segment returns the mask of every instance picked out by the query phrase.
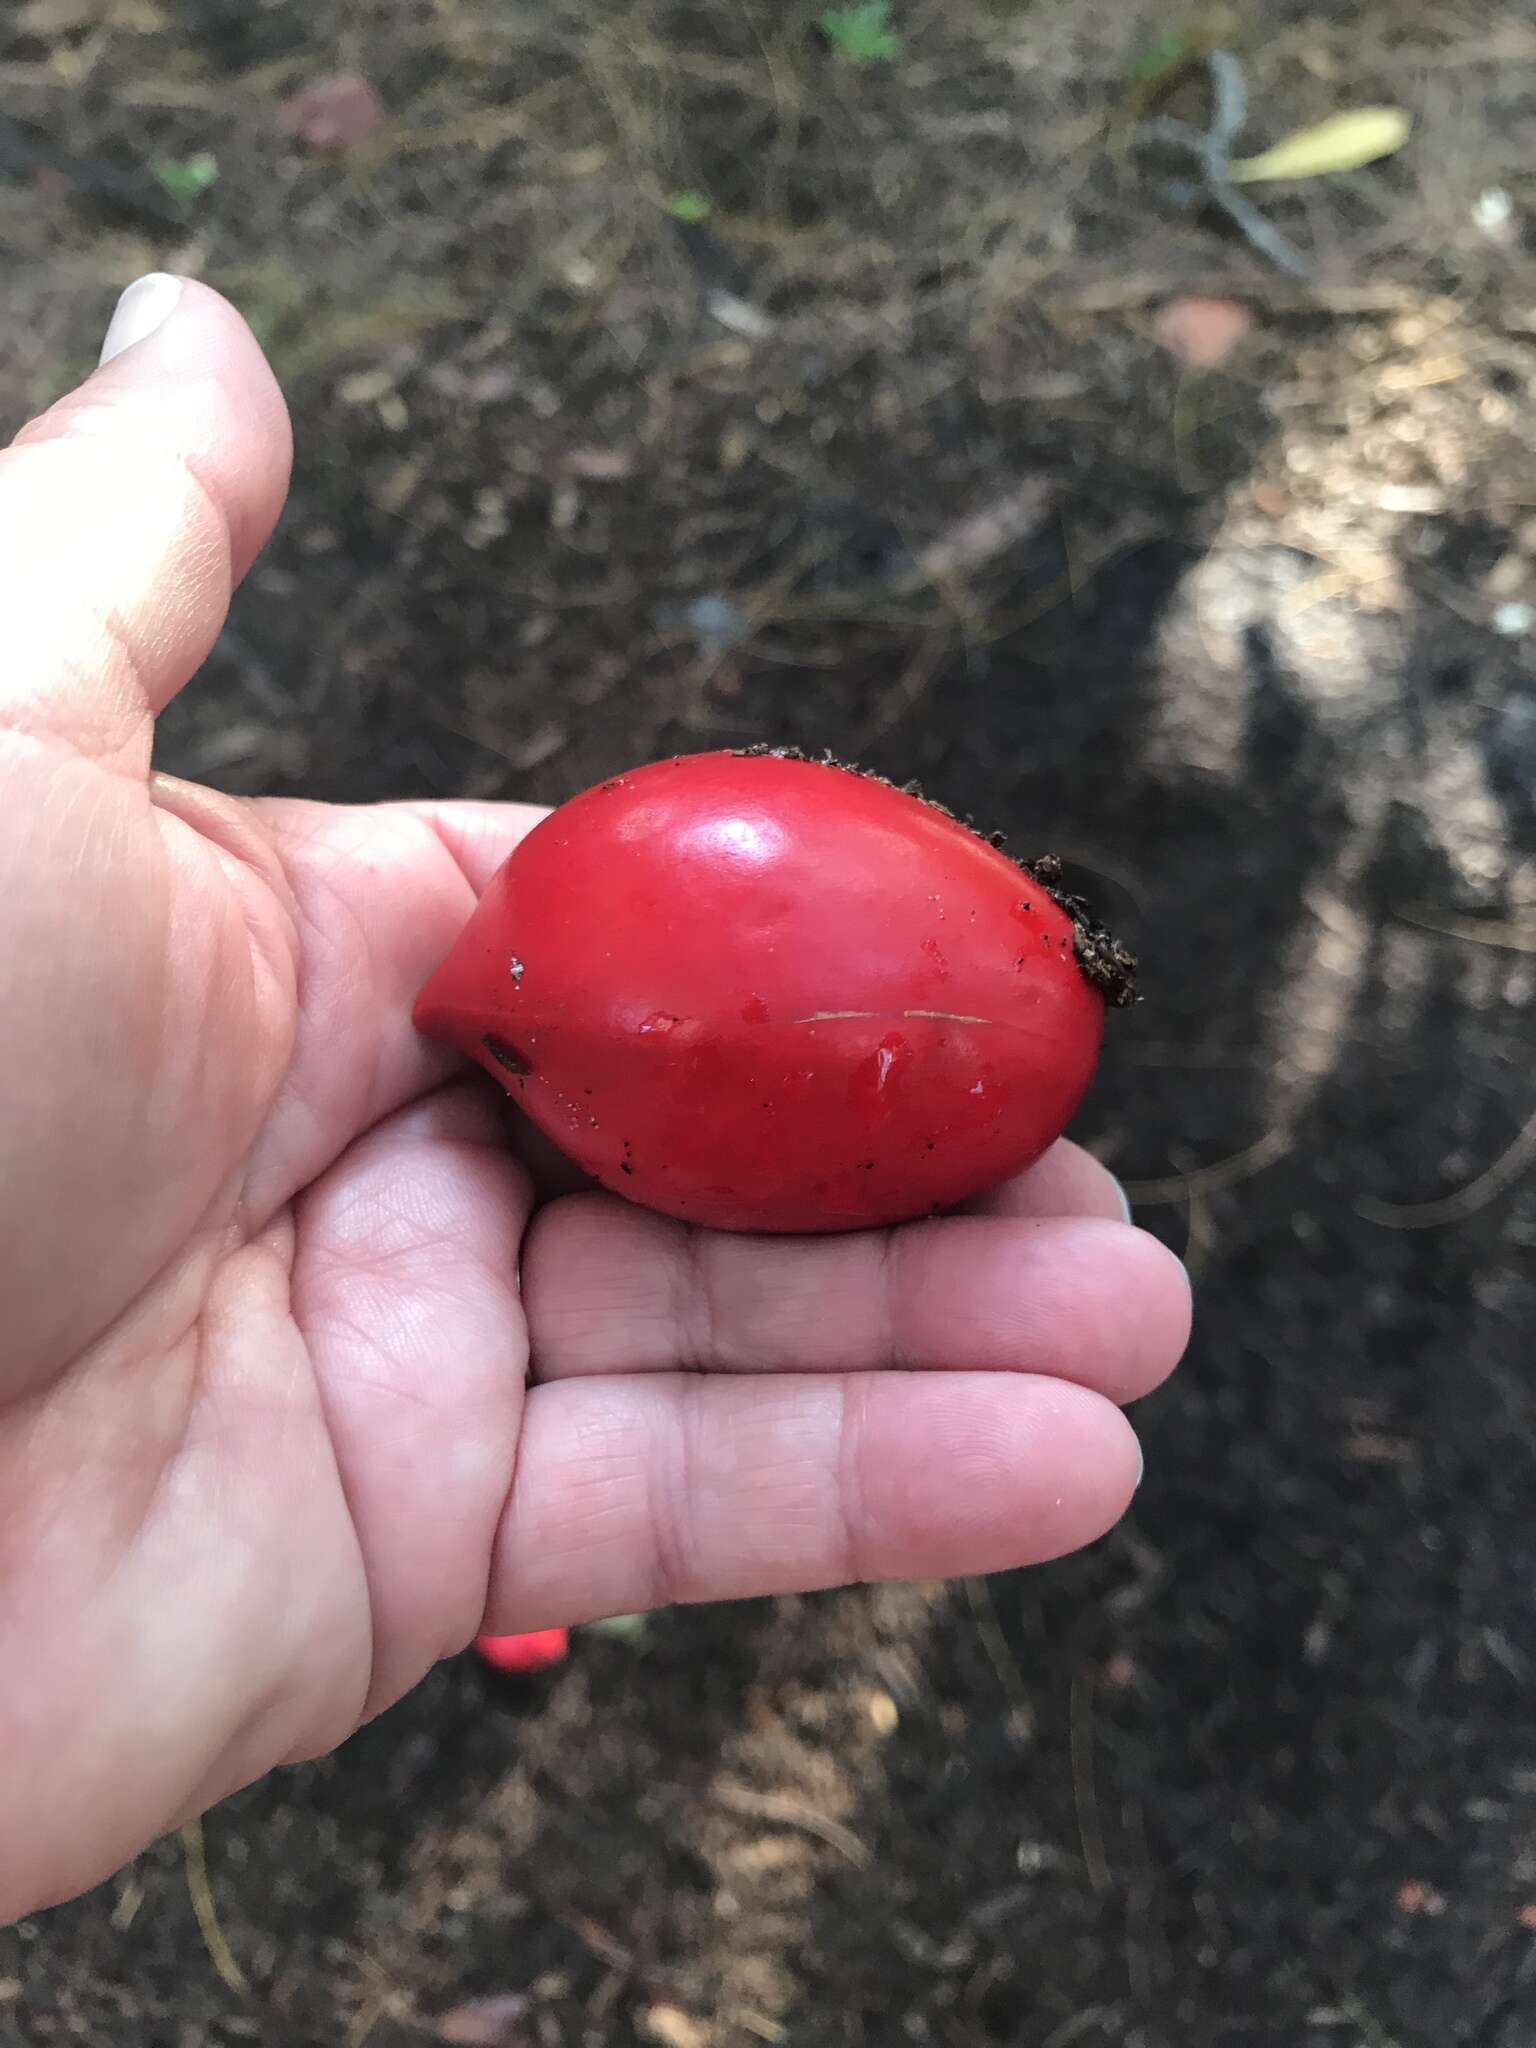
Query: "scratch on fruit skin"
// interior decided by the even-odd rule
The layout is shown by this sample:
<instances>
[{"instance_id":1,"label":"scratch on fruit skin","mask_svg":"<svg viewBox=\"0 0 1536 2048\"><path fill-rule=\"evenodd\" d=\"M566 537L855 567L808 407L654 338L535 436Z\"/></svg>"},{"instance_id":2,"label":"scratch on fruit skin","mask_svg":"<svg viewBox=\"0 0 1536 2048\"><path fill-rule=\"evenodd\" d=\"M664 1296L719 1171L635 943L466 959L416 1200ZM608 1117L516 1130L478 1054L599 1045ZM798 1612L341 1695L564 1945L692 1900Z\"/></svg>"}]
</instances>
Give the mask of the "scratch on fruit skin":
<instances>
[{"instance_id":1,"label":"scratch on fruit skin","mask_svg":"<svg viewBox=\"0 0 1536 2048\"><path fill-rule=\"evenodd\" d=\"M852 1010L833 1012L820 1012L792 1020L795 1024L809 1024L831 1021L853 1020L924 1019L978 1025L993 1025L996 1020L984 1017L926 1009L909 1009L898 1011L864 1011Z\"/></svg>"}]
</instances>

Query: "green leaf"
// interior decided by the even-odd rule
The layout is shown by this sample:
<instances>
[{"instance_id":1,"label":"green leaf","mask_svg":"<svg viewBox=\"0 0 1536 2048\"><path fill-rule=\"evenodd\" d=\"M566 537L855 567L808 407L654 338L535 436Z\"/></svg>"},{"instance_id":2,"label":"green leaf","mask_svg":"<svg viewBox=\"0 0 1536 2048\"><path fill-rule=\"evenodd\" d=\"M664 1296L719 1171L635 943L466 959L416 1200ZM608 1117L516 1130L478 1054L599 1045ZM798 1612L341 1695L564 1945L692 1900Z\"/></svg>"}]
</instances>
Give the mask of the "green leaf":
<instances>
[{"instance_id":1,"label":"green leaf","mask_svg":"<svg viewBox=\"0 0 1536 2048\"><path fill-rule=\"evenodd\" d=\"M899 63L904 55L904 42L890 27L890 0L861 0L861 4L824 10L817 23L835 55L842 61L859 66Z\"/></svg>"},{"instance_id":2,"label":"green leaf","mask_svg":"<svg viewBox=\"0 0 1536 2048\"><path fill-rule=\"evenodd\" d=\"M216 157L210 152L200 152L183 159L154 159L147 165L150 173L173 200L189 205L217 183L220 172Z\"/></svg>"},{"instance_id":3,"label":"green leaf","mask_svg":"<svg viewBox=\"0 0 1536 2048\"><path fill-rule=\"evenodd\" d=\"M692 189L682 189L670 193L666 202L668 210L674 218L687 223L701 223L707 220L712 212L712 203L705 193Z\"/></svg>"},{"instance_id":4,"label":"green leaf","mask_svg":"<svg viewBox=\"0 0 1536 2048\"><path fill-rule=\"evenodd\" d=\"M1411 132L1411 119L1400 107L1379 106L1339 113L1316 125L1292 133L1264 153L1231 163L1230 176L1238 183L1299 179L1352 170L1402 149Z\"/></svg>"}]
</instances>

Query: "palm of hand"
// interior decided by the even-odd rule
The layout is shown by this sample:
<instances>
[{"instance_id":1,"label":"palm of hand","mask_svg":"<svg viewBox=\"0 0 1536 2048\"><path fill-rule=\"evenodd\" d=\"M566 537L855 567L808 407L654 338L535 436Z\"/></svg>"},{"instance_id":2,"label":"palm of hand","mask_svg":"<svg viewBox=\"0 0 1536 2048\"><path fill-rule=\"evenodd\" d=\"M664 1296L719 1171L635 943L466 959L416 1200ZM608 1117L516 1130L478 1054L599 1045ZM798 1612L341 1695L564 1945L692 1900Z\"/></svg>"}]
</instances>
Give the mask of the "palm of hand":
<instances>
[{"instance_id":1,"label":"palm of hand","mask_svg":"<svg viewBox=\"0 0 1536 2048\"><path fill-rule=\"evenodd\" d=\"M224 365L195 395L167 374L149 481L134 473L132 545L125 545L118 443L88 413L54 418L0 480L0 556L21 658L0 705L0 956L11 962L0 1039L14 1102L0 1205L0 1286L11 1309L0 1362L0 1668L28 1675L0 1695L0 1841L48 1844L15 1873L0 1865L0 1917L92 1882L159 1830L281 1761L328 1748L482 1627L528 1628L675 1599L726 1597L856 1578L988 1569L1072 1547L1108 1526L1134 1483L1135 1441L1112 1405L1156 1383L1181 1344L1185 1294L1159 1248L1112 1222L1114 1193L1082 1155L1063 1154L974 1218L819 1244L709 1239L598 1196L535 1205L531 1178L507 1146L493 1092L452 1072L411 1030L410 1001L531 815L508 807L247 805L148 775L153 713L193 667L280 498L284 451L257 359L225 308L199 291L167 331ZM86 612L60 608L56 560L113 562ZM108 535L81 534L81 505L99 506Z\"/></svg>"}]
</instances>

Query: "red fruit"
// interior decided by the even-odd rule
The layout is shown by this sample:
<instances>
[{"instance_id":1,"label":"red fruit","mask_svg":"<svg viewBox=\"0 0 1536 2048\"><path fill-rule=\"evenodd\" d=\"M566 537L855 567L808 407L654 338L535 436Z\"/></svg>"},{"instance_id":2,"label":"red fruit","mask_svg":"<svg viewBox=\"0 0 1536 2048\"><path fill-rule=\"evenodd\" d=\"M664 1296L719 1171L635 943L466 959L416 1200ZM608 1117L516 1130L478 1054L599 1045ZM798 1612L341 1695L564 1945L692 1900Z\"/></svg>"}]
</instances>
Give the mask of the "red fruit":
<instances>
[{"instance_id":1,"label":"red fruit","mask_svg":"<svg viewBox=\"0 0 1536 2048\"><path fill-rule=\"evenodd\" d=\"M497 1670L511 1674L530 1674L558 1664L566 1658L569 1646L568 1631L562 1627L504 1636L482 1635L477 1637L474 1646L479 1655Z\"/></svg>"},{"instance_id":2,"label":"red fruit","mask_svg":"<svg viewBox=\"0 0 1536 2048\"><path fill-rule=\"evenodd\" d=\"M1132 962L1071 900L1053 892L1054 863L1025 871L939 808L856 771L776 754L715 753L677 758L618 776L564 804L539 824L493 878L465 931L416 1004L418 1027L457 1046L501 1081L539 1129L613 1192L672 1216L727 1229L786 1232L832 1231L888 1223L950 1206L1030 1165L1065 1128L1096 1066L1107 999L1129 1002Z\"/></svg>"}]
</instances>

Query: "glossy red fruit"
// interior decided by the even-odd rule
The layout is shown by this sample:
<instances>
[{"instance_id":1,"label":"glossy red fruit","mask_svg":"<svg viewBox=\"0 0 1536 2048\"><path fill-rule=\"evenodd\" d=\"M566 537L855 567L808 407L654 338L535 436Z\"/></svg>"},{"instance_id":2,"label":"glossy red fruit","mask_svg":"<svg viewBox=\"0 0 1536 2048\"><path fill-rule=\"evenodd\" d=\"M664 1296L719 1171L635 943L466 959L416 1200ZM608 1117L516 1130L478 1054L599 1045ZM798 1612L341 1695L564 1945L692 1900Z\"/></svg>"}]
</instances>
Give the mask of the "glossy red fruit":
<instances>
[{"instance_id":1,"label":"glossy red fruit","mask_svg":"<svg viewBox=\"0 0 1536 2048\"><path fill-rule=\"evenodd\" d=\"M569 1646L568 1631L562 1627L502 1636L482 1635L476 1639L474 1647L483 1660L499 1671L513 1675L531 1674L558 1664L567 1657Z\"/></svg>"},{"instance_id":2,"label":"glossy red fruit","mask_svg":"<svg viewBox=\"0 0 1536 2048\"><path fill-rule=\"evenodd\" d=\"M716 753L675 758L618 776L576 797L543 819L493 878L464 933L415 1006L419 1028L456 1045L498 1078L542 1131L605 1187L675 1218L741 1231L824 1232L888 1223L950 1206L1032 1164L1069 1122L1095 1070L1107 1000L1129 1001L1130 958L1051 887L1047 864L1028 873L939 808L856 771L775 754Z\"/></svg>"}]
</instances>

